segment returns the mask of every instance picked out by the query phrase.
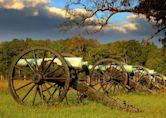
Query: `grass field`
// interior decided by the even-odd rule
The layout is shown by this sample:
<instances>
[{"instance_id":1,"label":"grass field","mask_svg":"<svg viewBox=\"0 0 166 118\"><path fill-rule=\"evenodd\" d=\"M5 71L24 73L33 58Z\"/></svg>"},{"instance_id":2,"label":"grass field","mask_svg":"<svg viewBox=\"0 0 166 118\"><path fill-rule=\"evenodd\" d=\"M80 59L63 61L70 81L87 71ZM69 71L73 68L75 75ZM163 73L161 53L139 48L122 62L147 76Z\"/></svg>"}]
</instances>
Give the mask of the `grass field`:
<instances>
[{"instance_id":1,"label":"grass field","mask_svg":"<svg viewBox=\"0 0 166 118\"><path fill-rule=\"evenodd\" d=\"M28 107L22 106L16 103L12 98L8 90L8 88L7 81L0 81L0 118L165 118L166 116L166 93L158 94L160 95L149 95L134 93L133 93L120 97L128 101L143 110L143 112L139 113L133 113L127 112L102 105L102 104L91 100L85 99L84 103L78 104L71 104L67 105L67 104L60 105L56 107L39 106L37 107Z\"/></svg>"}]
</instances>

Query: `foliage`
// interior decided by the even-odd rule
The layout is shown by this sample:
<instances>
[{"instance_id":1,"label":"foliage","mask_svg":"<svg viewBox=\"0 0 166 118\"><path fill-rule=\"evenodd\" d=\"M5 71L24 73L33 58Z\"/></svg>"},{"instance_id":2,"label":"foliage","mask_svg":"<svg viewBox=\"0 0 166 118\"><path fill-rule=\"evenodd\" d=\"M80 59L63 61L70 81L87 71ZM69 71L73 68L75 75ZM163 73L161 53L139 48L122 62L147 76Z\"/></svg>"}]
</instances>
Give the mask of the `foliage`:
<instances>
[{"instance_id":1,"label":"foliage","mask_svg":"<svg viewBox=\"0 0 166 118\"><path fill-rule=\"evenodd\" d=\"M0 73L5 73L7 74L8 67L10 67L11 62L13 58L14 57L20 52L25 49L27 48L25 47L27 47L25 42L24 41L24 40L13 39L12 41L3 42L0 47L0 68L1 66L0 71Z\"/></svg>"},{"instance_id":2,"label":"foliage","mask_svg":"<svg viewBox=\"0 0 166 118\"><path fill-rule=\"evenodd\" d=\"M122 57L122 59L123 61L128 63L129 64L140 65L144 65L144 63L146 60L146 56L145 56L146 54L143 49L143 45L141 45L138 41L132 40L128 41L118 41L111 44L110 43L109 50L112 56L113 55Z\"/></svg>"},{"instance_id":3,"label":"foliage","mask_svg":"<svg viewBox=\"0 0 166 118\"><path fill-rule=\"evenodd\" d=\"M110 57L110 55L109 51L108 46L103 44L104 45L99 45L92 47L91 46L88 50L88 53L86 54L85 59L91 64L93 64L100 60L104 58L106 58Z\"/></svg>"},{"instance_id":4,"label":"foliage","mask_svg":"<svg viewBox=\"0 0 166 118\"><path fill-rule=\"evenodd\" d=\"M72 53L74 55L78 56L82 56L86 55L87 51L88 53L88 48L94 46L98 44L99 43L95 40L91 39L87 40L82 37L73 37L72 39L69 39L68 38L67 43L69 47L70 53Z\"/></svg>"},{"instance_id":5,"label":"foliage","mask_svg":"<svg viewBox=\"0 0 166 118\"><path fill-rule=\"evenodd\" d=\"M146 66L149 68L154 69L154 70L163 74L166 74L166 60L163 54L162 55L162 50L161 49L157 49L152 51L150 52L152 53L149 53L148 59L146 63Z\"/></svg>"},{"instance_id":6,"label":"foliage","mask_svg":"<svg viewBox=\"0 0 166 118\"><path fill-rule=\"evenodd\" d=\"M165 12L166 5L166 1L164 0L140 0L140 2L138 6L135 8L139 10L137 11L143 11L143 15L144 13L148 19L150 20L154 19L152 20L157 22L155 24L160 27L165 26L166 28L166 10Z\"/></svg>"},{"instance_id":7,"label":"foliage","mask_svg":"<svg viewBox=\"0 0 166 118\"><path fill-rule=\"evenodd\" d=\"M115 58L120 60L121 61L129 63L127 64L141 65L146 66L150 68L155 69L159 72L166 74L164 70L166 70L164 65L166 59L163 52L164 52L164 48L162 49L158 49L155 45L151 44L144 46L139 42L134 40L124 41L118 41L113 43L107 44L101 44L95 40L93 39L86 39L82 37L75 37L53 41L49 40L33 40L29 38L24 40L14 39L10 41L2 42L0 45L0 74L7 75L10 66L12 61L16 55L17 55L22 51L30 47L38 46L49 47L54 49L61 53L69 53L74 55L77 56L83 57L84 60L89 62L89 64L93 64L99 60L105 58ZM158 56L159 53L162 56Z\"/></svg>"}]
</instances>

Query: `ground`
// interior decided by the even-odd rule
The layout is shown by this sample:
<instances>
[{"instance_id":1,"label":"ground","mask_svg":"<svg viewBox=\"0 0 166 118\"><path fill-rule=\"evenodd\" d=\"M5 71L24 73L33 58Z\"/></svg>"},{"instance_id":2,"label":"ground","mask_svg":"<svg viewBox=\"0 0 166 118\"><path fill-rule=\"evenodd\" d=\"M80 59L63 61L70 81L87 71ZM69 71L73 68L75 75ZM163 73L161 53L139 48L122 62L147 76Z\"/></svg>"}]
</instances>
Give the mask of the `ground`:
<instances>
[{"instance_id":1,"label":"ground","mask_svg":"<svg viewBox=\"0 0 166 118\"><path fill-rule=\"evenodd\" d=\"M104 105L98 102L93 101L89 99L85 99L84 103L78 104L75 103L67 105L68 104L62 104L56 107L51 106L47 106L29 107L22 106L15 102L11 96L9 91L7 81L0 81L0 118L111 118L161 118L165 118L166 114L165 109L166 111L166 93L163 92L159 94L155 95L143 94L137 93L133 93L127 94L120 97L122 98L133 104L143 110L143 112L139 113L134 113L126 112L122 110L112 108Z\"/></svg>"}]
</instances>

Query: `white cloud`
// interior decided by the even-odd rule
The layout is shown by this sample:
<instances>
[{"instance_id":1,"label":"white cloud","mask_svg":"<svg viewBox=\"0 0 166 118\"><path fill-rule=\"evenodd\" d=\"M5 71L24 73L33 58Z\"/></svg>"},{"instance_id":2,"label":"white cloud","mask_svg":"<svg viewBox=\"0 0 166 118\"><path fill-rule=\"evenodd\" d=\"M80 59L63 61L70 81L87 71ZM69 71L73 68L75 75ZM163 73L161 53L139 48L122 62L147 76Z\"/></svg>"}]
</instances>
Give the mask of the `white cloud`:
<instances>
[{"instance_id":1,"label":"white cloud","mask_svg":"<svg viewBox=\"0 0 166 118\"><path fill-rule=\"evenodd\" d=\"M138 20L141 20L148 21L148 20L145 15L139 14L131 14L133 15L129 15L125 17L130 21L134 22ZM155 18L152 16L150 16L150 21L152 24L156 24ZM160 20L159 22L161 22ZM131 27L132 27L132 26L131 25Z\"/></svg>"},{"instance_id":2,"label":"white cloud","mask_svg":"<svg viewBox=\"0 0 166 118\"><path fill-rule=\"evenodd\" d=\"M0 3L3 3L4 1L5 0L0 0Z\"/></svg>"},{"instance_id":3,"label":"white cloud","mask_svg":"<svg viewBox=\"0 0 166 118\"><path fill-rule=\"evenodd\" d=\"M105 29L105 30L110 31L111 30L119 32L125 34L129 32L130 31L134 31L138 29L137 25L135 24L137 23L129 23L131 22L124 24L121 26L112 26L108 25Z\"/></svg>"},{"instance_id":4,"label":"white cloud","mask_svg":"<svg viewBox=\"0 0 166 118\"><path fill-rule=\"evenodd\" d=\"M134 14L131 15L126 16L126 18L130 20L130 19L134 19L138 18L138 15Z\"/></svg>"},{"instance_id":5,"label":"white cloud","mask_svg":"<svg viewBox=\"0 0 166 118\"><path fill-rule=\"evenodd\" d=\"M124 28L127 30L133 31L138 29L137 25L134 23L126 23L128 24L124 24L123 27Z\"/></svg>"},{"instance_id":6,"label":"white cloud","mask_svg":"<svg viewBox=\"0 0 166 118\"><path fill-rule=\"evenodd\" d=\"M34 11L33 14L33 16L39 16L40 13L38 11Z\"/></svg>"},{"instance_id":7,"label":"white cloud","mask_svg":"<svg viewBox=\"0 0 166 118\"><path fill-rule=\"evenodd\" d=\"M25 6L23 3L19 3L15 2L17 3L8 4L7 3L4 7L8 9L12 9L21 10L26 7Z\"/></svg>"},{"instance_id":8,"label":"white cloud","mask_svg":"<svg viewBox=\"0 0 166 118\"><path fill-rule=\"evenodd\" d=\"M131 20L142 19L146 19L146 16L141 14L137 15L139 14L132 14L125 17L129 20Z\"/></svg>"},{"instance_id":9,"label":"white cloud","mask_svg":"<svg viewBox=\"0 0 166 118\"><path fill-rule=\"evenodd\" d=\"M48 12L49 13L52 15L56 15L57 17L57 15L65 18L66 16L67 18L67 14L65 10L59 8L53 7L46 6L48 7L45 8Z\"/></svg>"},{"instance_id":10,"label":"white cloud","mask_svg":"<svg viewBox=\"0 0 166 118\"><path fill-rule=\"evenodd\" d=\"M51 0L0 0L0 8L9 9L21 10L25 8L35 8L40 9L36 7L39 6L43 6L39 8L41 9L41 8L45 10L46 12L47 13L52 16L59 16L64 18L68 18L66 17L73 19L79 16L72 16L63 9L62 8L58 8L51 6ZM76 12L78 14L86 14L84 15L88 14L86 10L82 9L75 9L74 12ZM39 12L35 11L32 12L33 16L38 16L39 14Z\"/></svg>"},{"instance_id":11,"label":"white cloud","mask_svg":"<svg viewBox=\"0 0 166 118\"><path fill-rule=\"evenodd\" d=\"M111 30L113 30L123 33L127 33L126 29L122 27L117 26L113 26L112 25Z\"/></svg>"},{"instance_id":12,"label":"white cloud","mask_svg":"<svg viewBox=\"0 0 166 118\"><path fill-rule=\"evenodd\" d=\"M25 8L26 7L36 7L38 5L43 5L48 6L50 4L50 0L0 0L0 8L11 9L21 10Z\"/></svg>"}]
</instances>

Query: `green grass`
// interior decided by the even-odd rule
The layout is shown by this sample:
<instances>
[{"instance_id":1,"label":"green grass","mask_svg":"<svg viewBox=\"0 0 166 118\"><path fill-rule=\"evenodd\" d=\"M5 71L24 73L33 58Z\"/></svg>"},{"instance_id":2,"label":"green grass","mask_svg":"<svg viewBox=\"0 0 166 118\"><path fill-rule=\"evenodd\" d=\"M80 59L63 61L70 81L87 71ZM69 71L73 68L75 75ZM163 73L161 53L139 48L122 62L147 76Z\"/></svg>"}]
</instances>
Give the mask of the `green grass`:
<instances>
[{"instance_id":1,"label":"green grass","mask_svg":"<svg viewBox=\"0 0 166 118\"><path fill-rule=\"evenodd\" d=\"M110 107L105 106L100 103L90 100L86 99L83 105L83 103L79 104L73 104L65 105L67 104L62 104L56 107L39 106L37 107L28 107L22 106L16 103L11 96L7 88L7 82L5 81L0 81L0 118L165 118L166 116L166 111L165 113L166 107L166 94L163 93L158 95L149 95L134 93L129 94L122 97L120 97L128 101L143 110L143 112L139 113L134 113L126 112L122 110L114 109Z\"/></svg>"}]
</instances>

